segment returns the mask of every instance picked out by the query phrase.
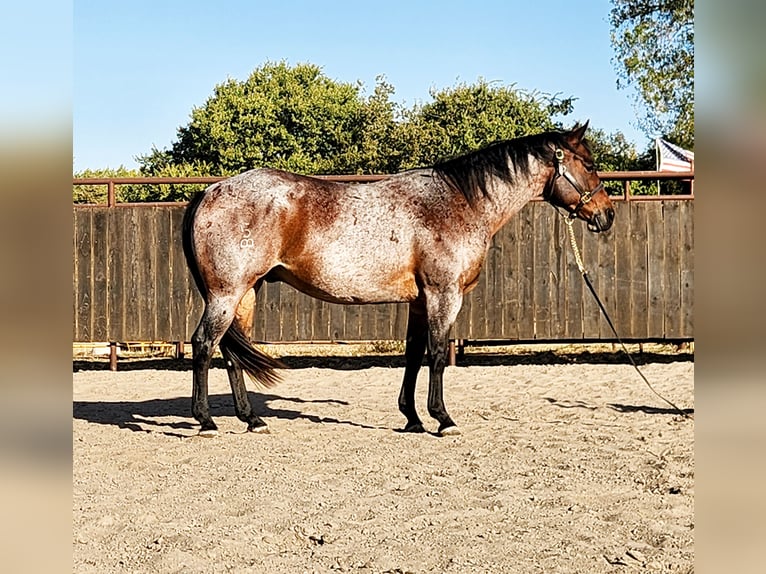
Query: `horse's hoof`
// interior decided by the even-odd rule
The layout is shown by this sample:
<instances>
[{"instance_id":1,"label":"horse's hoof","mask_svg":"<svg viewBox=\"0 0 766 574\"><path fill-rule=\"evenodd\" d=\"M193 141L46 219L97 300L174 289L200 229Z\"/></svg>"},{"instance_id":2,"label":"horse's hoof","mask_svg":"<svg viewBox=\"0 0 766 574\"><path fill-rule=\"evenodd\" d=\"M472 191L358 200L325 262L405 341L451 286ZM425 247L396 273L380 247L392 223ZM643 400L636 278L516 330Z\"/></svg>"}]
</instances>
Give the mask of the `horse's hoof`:
<instances>
[{"instance_id":1,"label":"horse's hoof","mask_svg":"<svg viewBox=\"0 0 766 574\"><path fill-rule=\"evenodd\" d=\"M426 432L424 427L423 427L422 423L416 423L418 424L409 425L402 430L402 432L407 433L424 433Z\"/></svg>"},{"instance_id":2,"label":"horse's hoof","mask_svg":"<svg viewBox=\"0 0 766 574\"><path fill-rule=\"evenodd\" d=\"M248 432L260 434L270 434L270 430L268 426L269 425L264 424L253 427L248 427Z\"/></svg>"},{"instance_id":3,"label":"horse's hoof","mask_svg":"<svg viewBox=\"0 0 766 574\"><path fill-rule=\"evenodd\" d=\"M457 436L461 434L461 432L458 427L453 425L439 430L439 435L444 437L445 436Z\"/></svg>"},{"instance_id":4,"label":"horse's hoof","mask_svg":"<svg viewBox=\"0 0 766 574\"><path fill-rule=\"evenodd\" d=\"M217 429L203 429L205 430L200 430L198 433L199 436L207 438L210 438L218 436L219 432Z\"/></svg>"}]
</instances>

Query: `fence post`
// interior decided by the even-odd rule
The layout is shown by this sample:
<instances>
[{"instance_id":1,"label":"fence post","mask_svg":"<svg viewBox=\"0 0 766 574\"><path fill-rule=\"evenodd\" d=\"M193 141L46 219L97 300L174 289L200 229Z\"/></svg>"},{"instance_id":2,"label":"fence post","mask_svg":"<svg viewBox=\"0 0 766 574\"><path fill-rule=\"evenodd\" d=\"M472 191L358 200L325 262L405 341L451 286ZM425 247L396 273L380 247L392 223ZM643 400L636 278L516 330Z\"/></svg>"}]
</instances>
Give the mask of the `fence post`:
<instances>
[{"instance_id":1,"label":"fence post","mask_svg":"<svg viewBox=\"0 0 766 574\"><path fill-rule=\"evenodd\" d=\"M110 342L109 345L110 350L109 365L110 371L117 371L117 342Z\"/></svg>"},{"instance_id":2,"label":"fence post","mask_svg":"<svg viewBox=\"0 0 766 574\"><path fill-rule=\"evenodd\" d=\"M107 207L114 207L116 203L115 192L115 185L113 180L109 180L107 184Z\"/></svg>"}]
</instances>

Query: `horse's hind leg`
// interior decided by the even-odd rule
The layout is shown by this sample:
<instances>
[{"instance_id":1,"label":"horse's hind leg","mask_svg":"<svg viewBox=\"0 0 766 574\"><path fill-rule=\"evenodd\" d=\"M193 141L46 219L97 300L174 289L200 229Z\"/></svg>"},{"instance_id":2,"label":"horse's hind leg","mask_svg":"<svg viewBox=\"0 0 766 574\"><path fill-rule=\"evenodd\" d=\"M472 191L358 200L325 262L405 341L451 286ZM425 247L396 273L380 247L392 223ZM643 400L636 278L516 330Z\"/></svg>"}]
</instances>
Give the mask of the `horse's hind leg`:
<instances>
[{"instance_id":1,"label":"horse's hind leg","mask_svg":"<svg viewBox=\"0 0 766 574\"><path fill-rule=\"evenodd\" d=\"M193 357L193 376L192 413L194 417L201 425L200 436L213 436L217 434L217 427L209 414L208 389L208 373L213 351L230 325L234 318L234 311L236 307L236 300L221 298L207 302L201 319L192 337Z\"/></svg>"},{"instance_id":2,"label":"horse's hind leg","mask_svg":"<svg viewBox=\"0 0 766 574\"><path fill-rule=\"evenodd\" d=\"M221 350L224 357L231 388L237 417L248 424L248 431L257 432L268 432L268 426L260 417L255 414L251 403L248 397L243 375L243 370L241 366L231 355L225 346ZM241 332L249 338L252 331L256 292L258 288L257 286L246 292L240 301L235 314L234 324Z\"/></svg>"},{"instance_id":3,"label":"horse's hind leg","mask_svg":"<svg viewBox=\"0 0 766 574\"><path fill-rule=\"evenodd\" d=\"M418 302L411 302L409 308L405 354L406 363L403 381L398 401L399 411L407 417L407 422L404 432L426 432L416 411L415 400L415 390L418 376L427 345L428 327L425 308Z\"/></svg>"}]
</instances>

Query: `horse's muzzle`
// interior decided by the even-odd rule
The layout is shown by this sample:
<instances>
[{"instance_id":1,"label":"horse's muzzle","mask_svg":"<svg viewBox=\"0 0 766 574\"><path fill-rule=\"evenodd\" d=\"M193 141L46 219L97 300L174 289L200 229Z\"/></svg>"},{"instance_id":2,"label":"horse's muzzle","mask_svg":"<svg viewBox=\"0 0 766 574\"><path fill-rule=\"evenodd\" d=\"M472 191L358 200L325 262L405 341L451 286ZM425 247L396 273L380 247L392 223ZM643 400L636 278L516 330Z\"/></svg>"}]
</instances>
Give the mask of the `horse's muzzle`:
<instances>
[{"instance_id":1,"label":"horse's muzzle","mask_svg":"<svg viewBox=\"0 0 766 574\"><path fill-rule=\"evenodd\" d=\"M614 221L615 213L613 208L609 207L601 211L595 212L587 225L589 230L593 232L603 232L609 229Z\"/></svg>"}]
</instances>

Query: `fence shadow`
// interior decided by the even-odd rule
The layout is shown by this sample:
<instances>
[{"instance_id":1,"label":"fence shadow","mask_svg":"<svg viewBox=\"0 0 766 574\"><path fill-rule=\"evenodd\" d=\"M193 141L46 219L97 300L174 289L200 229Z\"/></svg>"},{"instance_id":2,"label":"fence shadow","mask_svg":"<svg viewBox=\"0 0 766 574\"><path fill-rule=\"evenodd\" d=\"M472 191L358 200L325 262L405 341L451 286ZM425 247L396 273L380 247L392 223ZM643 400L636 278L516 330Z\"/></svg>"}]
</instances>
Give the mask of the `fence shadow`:
<instances>
[{"instance_id":1,"label":"fence shadow","mask_svg":"<svg viewBox=\"0 0 766 574\"><path fill-rule=\"evenodd\" d=\"M630 364L628 358L621 352L593 352L585 351L564 353L545 350L526 353L503 354L497 353L467 353L457 357L457 367L486 366L542 365L569 364ZM289 369L324 368L338 370L361 370L373 367L394 368L405 368L404 355L363 355L361 356L287 356L279 358ZM177 371L191 371L191 358L151 358L149 359L123 359L118 362L118 371L162 370ZM637 365L656 364L668 364L682 362L694 362L694 353L663 353L644 352L632 354ZM73 361L73 372L82 371L109 370L108 360L79 359ZM223 360L219 358L212 361L211 368L225 368Z\"/></svg>"},{"instance_id":2,"label":"fence shadow","mask_svg":"<svg viewBox=\"0 0 766 574\"><path fill-rule=\"evenodd\" d=\"M645 405L629 405L613 403L609 403L608 407L621 413L630 413L641 412L653 415L672 415L676 416L680 415L690 417L694 415L694 408L686 408L678 410L672 408L662 407L656 407ZM576 409L597 410L599 407L581 400L562 400L550 397L543 397L546 401L555 406L564 409Z\"/></svg>"}]
</instances>

